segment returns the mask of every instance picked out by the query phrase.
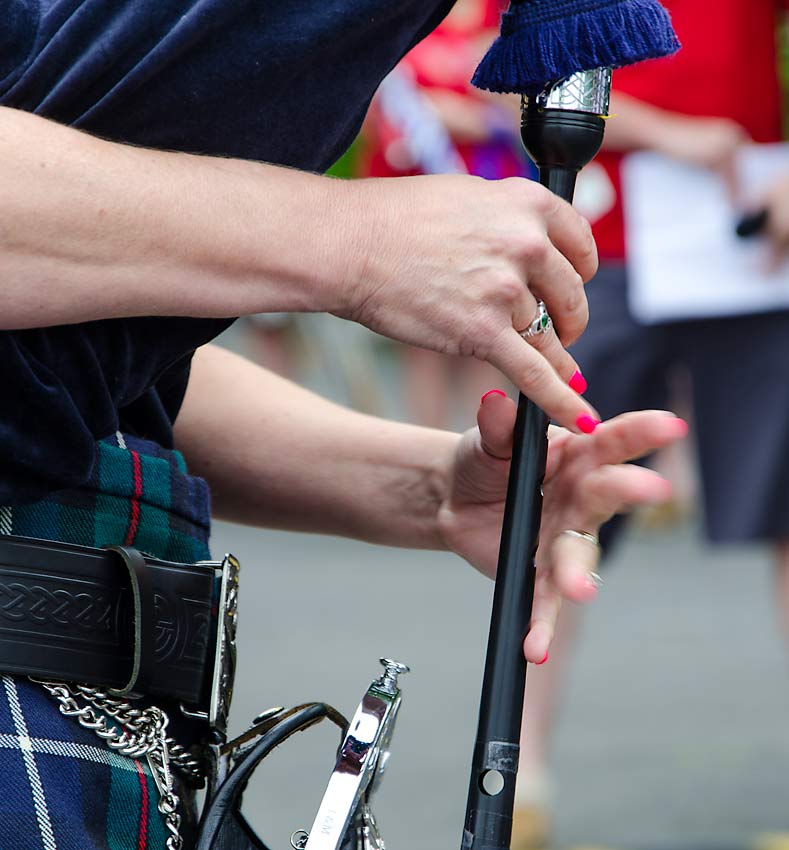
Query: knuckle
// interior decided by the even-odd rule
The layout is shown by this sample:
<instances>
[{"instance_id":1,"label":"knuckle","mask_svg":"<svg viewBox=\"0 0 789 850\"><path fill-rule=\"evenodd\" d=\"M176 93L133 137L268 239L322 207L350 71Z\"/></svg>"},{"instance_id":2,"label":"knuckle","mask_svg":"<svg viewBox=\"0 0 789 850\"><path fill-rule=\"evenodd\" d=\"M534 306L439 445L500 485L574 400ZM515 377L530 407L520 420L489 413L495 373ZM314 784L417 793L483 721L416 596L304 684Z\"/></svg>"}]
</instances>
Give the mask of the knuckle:
<instances>
[{"instance_id":1,"label":"knuckle","mask_svg":"<svg viewBox=\"0 0 789 850\"><path fill-rule=\"evenodd\" d=\"M520 235L517 246L517 251L519 255L528 261L533 262L540 262L545 260L551 248L551 244L548 238L547 234L534 230L530 230Z\"/></svg>"},{"instance_id":2,"label":"knuckle","mask_svg":"<svg viewBox=\"0 0 789 850\"><path fill-rule=\"evenodd\" d=\"M500 295L508 304L515 304L523 295L525 288L524 282L515 274L502 276L498 287Z\"/></svg>"},{"instance_id":3,"label":"knuckle","mask_svg":"<svg viewBox=\"0 0 789 850\"><path fill-rule=\"evenodd\" d=\"M527 181L525 189L525 195L529 202L530 207L542 215L546 215L556 208L559 198L544 186L536 181Z\"/></svg>"},{"instance_id":4,"label":"knuckle","mask_svg":"<svg viewBox=\"0 0 789 850\"><path fill-rule=\"evenodd\" d=\"M594 243L593 232L591 224L585 216L578 214L578 217L582 234L582 236L587 242Z\"/></svg>"},{"instance_id":5,"label":"knuckle","mask_svg":"<svg viewBox=\"0 0 789 850\"><path fill-rule=\"evenodd\" d=\"M591 225L586 221L586 226L588 229L588 234L585 238L581 250L581 263L583 268L583 272L581 276L582 282L587 282L592 279L598 270L599 262L597 247L591 231Z\"/></svg>"},{"instance_id":6,"label":"knuckle","mask_svg":"<svg viewBox=\"0 0 789 850\"><path fill-rule=\"evenodd\" d=\"M516 192L520 193L531 181L525 180L522 178L512 176L497 181L493 181L493 184L508 192Z\"/></svg>"},{"instance_id":7,"label":"knuckle","mask_svg":"<svg viewBox=\"0 0 789 850\"><path fill-rule=\"evenodd\" d=\"M565 299L565 310L573 314L585 311L587 302L582 279L579 273L570 272L568 276L568 287Z\"/></svg>"},{"instance_id":8,"label":"knuckle","mask_svg":"<svg viewBox=\"0 0 789 850\"><path fill-rule=\"evenodd\" d=\"M588 304L580 276L577 276L572 288L565 298L564 305L564 311L560 338L563 344L568 345L575 341L583 332L588 324L589 314Z\"/></svg>"},{"instance_id":9,"label":"knuckle","mask_svg":"<svg viewBox=\"0 0 789 850\"><path fill-rule=\"evenodd\" d=\"M484 296L485 303L492 301L499 303L513 304L523 295L525 284L514 270L505 268L500 268L487 273L487 290Z\"/></svg>"}]
</instances>

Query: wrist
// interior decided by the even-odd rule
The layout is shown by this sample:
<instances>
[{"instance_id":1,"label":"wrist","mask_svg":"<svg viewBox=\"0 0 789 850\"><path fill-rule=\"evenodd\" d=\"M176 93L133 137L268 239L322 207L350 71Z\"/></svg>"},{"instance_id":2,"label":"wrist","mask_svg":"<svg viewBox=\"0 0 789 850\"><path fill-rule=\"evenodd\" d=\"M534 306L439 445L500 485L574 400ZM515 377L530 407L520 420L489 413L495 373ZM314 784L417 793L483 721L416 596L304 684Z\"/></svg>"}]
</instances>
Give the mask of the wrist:
<instances>
[{"instance_id":1,"label":"wrist","mask_svg":"<svg viewBox=\"0 0 789 850\"><path fill-rule=\"evenodd\" d=\"M207 171L205 195L198 200L207 220L188 221L186 231L197 255L194 264L198 275L223 286L211 288L208 293L212 301L204 310L209 315L241 315L271 312L339 312L349 299L347 291L355 273L351 217L346 181L280 166L231 160L226 161L204 158L198 161ZM195 207L194 197L188 203Z\"/></svg>"},{"instance_id":2,"label":"wrist","mask_svg":"<svg viewBox=\"0 0 789 850\"><path fill-rule=\"evenodd\" d=\"M379 180L348 180L313 174L301 174L304 179L301 212L286 236L287 243L294 247L290 254L300 285L304 285L308 299L304 311L326 312L356 321L379 277L377 259L392 224L385 201L374 190Z\"/></svg>"},{"instance_id":3,"label":"wrist","mask_svg":"<svg viewBox=\"0 0 789 850\"><path fill-rule=\"evenodd\" d=\"M315 180L311 202L311 214L317 222L318 233L313 232L309 241L318 255L316 272L322 300L319 311L344 316L349 314L357 300L364 297L360 291L365 277L364 271L371 246L365 227L365 220L375 214L374 203L368 207L359 200L355 184L361 182L325 176L311 176Z\"/></svg>"},{"instance_id":4,"label":"wrist","mask_svg":"<svg viewBox=\"0 0 789 850\"><path fill-rule=\"evenodd\" d=\"M429 533L430 544L427 548L440 550L451 551L446 532L445 514L451 498L454 473L458 449L463 435L447 432L440 432L443 439L439 450L434 455L435 466L426 480L427 491L431 497L432 510L430 514L431 522Z\"/></svg>"},{"instance_id":5,"label":"wrist","mask_svg":"<svg viewBox=\"0 0 789 850\"><path fill-rule=\"evenodd\" d=\"M278 207L281 212L273 218L274 228L261 239L258 248L258 255L262 268L262 280L271 277L278 281L285 280L295 302L289 309L300 312L341 313L352 299L351 291L358 277L359 251L357 233L357 214L352 200L351 181L288 169L276 168L285 179L277 186L280 196ZM262 190L270 193L272 186L264 184ZM276 265L270 272L272 259Z\"/></svg>"},{"instance_id":6,"label":"wrist","mask_svg":"<svg viewBox=\"0 0 789 850\"><path fill-rule=\"evenodd\" d=\"M330 311L346 319L369 325L371 321L370 311L374 309L372 298L378 290L400 274L399 266L401 261L396 248L408 244L408 234L402 231L403 211L409 208L406 189L413 177L392 179L373 178L353 181L336 181L345 184L337 197L343 226L338 245L343 264L342 269L344 276L338 295L341 300L339 307Z\"/></svg>"},{"instance_id":7,"label":"wrist","mask_svg":"<svg viewBox=\"0 0 789 850\"><path fill-rule=\"evenodd\" d=\"M390 524L399 536L387 542L395 545L421 549L444 550L448 548L442 524L441 513L450 496L456 454L461 436L451 432L412 426L395 426L408 428L410 434L400 433L398 442L403 448L403 455L397 462L398 469L392 489L398 493L398 504L393 513L402 521Z\"/></svg>"}]
</instances>

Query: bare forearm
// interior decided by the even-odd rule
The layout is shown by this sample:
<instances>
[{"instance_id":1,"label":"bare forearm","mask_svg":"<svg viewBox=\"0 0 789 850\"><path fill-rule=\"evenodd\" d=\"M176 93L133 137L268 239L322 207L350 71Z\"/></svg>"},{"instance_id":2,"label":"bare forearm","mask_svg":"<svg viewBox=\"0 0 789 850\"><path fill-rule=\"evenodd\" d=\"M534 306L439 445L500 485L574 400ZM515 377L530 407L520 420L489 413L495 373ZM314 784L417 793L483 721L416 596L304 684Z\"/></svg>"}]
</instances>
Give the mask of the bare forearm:
<instances>
[{"instance_id":1,"label":"bare forearm","mask_svg":"<svg viewBox=\"0 0 789 850\"><path fill-rule=\"evenodd\" d=\"M274 310L338 310L344 307L342 285L354 254L346 227L322 227L320 240L310 238L316 227L344 213L341 181L258 163L147 150L104 141L26 113L0 107L0 274L3 280L0 329L58 324L119 316L146 315L183 315L224 317Z\"/></svg>"},{"instance_id":2,"label":"bare forearm","mask_svg":"<svg viewBox=\"0 0 789 850\"><path fill-rule=\"evenodd\" d=\"M622 94L615 94L612 98L611 109L612 117L607 123L604 144L608 149L624 151L649 150L694 166L699 166L722 173L729 182L733 179L734 158L741 145L748 141L748 134L744 128L731 119L712 116L692 116L664 110Z\"/></svg>"},{"instance_id":3,"label":"bare forearm","mask_svg":"<svg viewBox=\"0 0 789 850\"><path fill-rule=\"evenodd\" d=\"M611 118L607 119L603 145L604 149L619 151L659 149L666 125L671 122L673 114L624 94L612 92L610 107Z\"/></svg>"},{"instance_id":4,"label":"bare forearm","mask_svg":"<svg viewBox=\"0 0 789 850\"><path fill-rule=\"evenodd\" d=\"M343 535L378 543L419 548L443 548L436 526L437 508L446 493L448 472L459 437L453 434L385 421L346 410L219 348L208 346L196 353L189 388L175 427L177 447L184 452L191 471L208 479L216 516L246 524Z\"/></svg>"}]
</instances>

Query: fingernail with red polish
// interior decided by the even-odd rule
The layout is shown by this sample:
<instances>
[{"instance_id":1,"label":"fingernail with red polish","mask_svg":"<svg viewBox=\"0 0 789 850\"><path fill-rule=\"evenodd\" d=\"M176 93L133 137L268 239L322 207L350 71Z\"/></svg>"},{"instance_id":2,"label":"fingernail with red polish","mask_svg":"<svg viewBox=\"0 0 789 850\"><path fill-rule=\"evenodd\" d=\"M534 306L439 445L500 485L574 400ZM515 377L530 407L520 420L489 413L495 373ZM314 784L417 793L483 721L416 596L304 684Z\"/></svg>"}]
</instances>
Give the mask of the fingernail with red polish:
<instances>
[{"instance_id":1,"label":"fingernail with red polish","mask_svg":"<svg viewBox=\"0 0 789 850\"><path fill-rule=\"evenodd\" d=\"M496 394L506 398L506 393L499 389L491 389L482 395L480 402L480 404L483 404L486 398L492 394Z\"/></svg>"},{"instance_id":2,"label":"fingernail with red polish","mask_svg":"<svg viewBox=\"0 0 789 850\"><path fill-rule=\"evenodd\" d=\"M581 432L585 434L589 434L593 433L600 421L587 414L583 414L576 419L576 425Z\"/></svg>"},{"instance_id":3,"label":"fingernail with red polish","mask_svg":"<svg viewBox=\"0 0 789 850\"><path fill-rule=\"evenodd\" d=\"M537 666L545 664L548 660L549 658L549 654L547 651L546 653L542 660L538 662L535 662Z\"/></svg>"},{"instance_id":4,"label":"fingernail with red polish","mask_svg":"<svg viewBox=\"0 0 789 850\"><path fill-rule=\"evenodd\" d=\"M588 387L588 383L580 371L576 370L572 376L568 383L569 387L578 393L581 394L585 393Z\"/></svg>"},{"instance_id":5,"label":"fingernail with red polish","mask_svg":"<svg viewBox=\"0 0 789 850\"><path fill-rule=\"evenodd\" d=\"M680 427L683 436L687 435L689 427L686 421L678 417L674 420Z\"/></svg>"}]
</instances>

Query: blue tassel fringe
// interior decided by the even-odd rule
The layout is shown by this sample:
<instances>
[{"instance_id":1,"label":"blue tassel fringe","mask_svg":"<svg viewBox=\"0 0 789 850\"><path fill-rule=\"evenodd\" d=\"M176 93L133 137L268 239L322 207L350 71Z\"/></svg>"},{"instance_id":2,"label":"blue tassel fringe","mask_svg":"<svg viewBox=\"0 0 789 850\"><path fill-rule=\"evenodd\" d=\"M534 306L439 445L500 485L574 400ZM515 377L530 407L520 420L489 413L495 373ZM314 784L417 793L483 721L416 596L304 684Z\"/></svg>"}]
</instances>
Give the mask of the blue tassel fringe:
<instances>
[{"instance_id":1,"label":"blue tassel fringe","mask_svg":"<svg viewBox=\"0 0 789 850\"><path fill-rule=\"evenodd\" d=\"M477 69L472 81L475 86L494 92L534 95L543 89L545 83L562 78L579 71L602 67L619 67L643 60L674 54L680 46L667 11L657 0L524 0L512 4L502 18L501 34L488 51Z\"/></svg>"}]
</instances>

